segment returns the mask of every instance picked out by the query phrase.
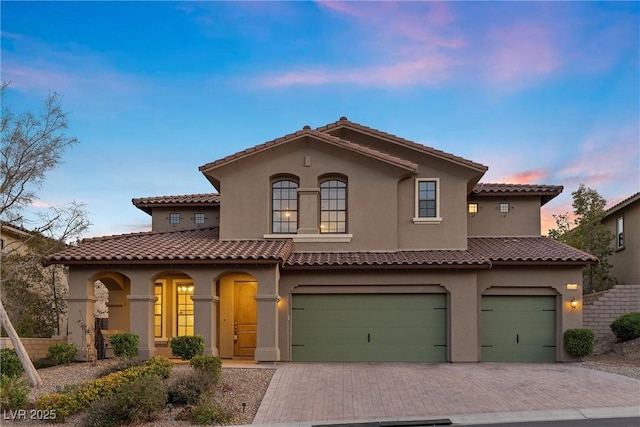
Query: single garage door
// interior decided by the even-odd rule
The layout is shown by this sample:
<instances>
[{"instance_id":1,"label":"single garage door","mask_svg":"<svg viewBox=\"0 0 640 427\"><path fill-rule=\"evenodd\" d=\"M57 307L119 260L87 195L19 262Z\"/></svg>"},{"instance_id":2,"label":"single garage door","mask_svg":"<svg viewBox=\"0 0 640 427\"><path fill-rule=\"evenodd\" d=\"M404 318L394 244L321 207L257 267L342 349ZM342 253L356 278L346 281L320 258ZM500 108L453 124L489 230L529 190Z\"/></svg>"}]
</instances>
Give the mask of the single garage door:
<instances>
[{"instance_id":1,"label":"single garage door","mask_svg":"<svg viewBox=\"0 0 640 427\"><path fill-rule=\"evenodd\" d=\"M552 296L483 296L482 301L482 333L481 360L487 362L556 362L556 298Z\"/></svg>"},{"instance_id":2,"label":"single garage door","mask_svg":"<svg viewBox=\"0 0 640 427\"><path fill-rule=\"evenodd\" d=\"M371 294L305 295L292 296L292 361L357 361L361 362L378 361L434 362L445 362L447 358L447 323L446 294Z\"/></svg>"}]
</instances>

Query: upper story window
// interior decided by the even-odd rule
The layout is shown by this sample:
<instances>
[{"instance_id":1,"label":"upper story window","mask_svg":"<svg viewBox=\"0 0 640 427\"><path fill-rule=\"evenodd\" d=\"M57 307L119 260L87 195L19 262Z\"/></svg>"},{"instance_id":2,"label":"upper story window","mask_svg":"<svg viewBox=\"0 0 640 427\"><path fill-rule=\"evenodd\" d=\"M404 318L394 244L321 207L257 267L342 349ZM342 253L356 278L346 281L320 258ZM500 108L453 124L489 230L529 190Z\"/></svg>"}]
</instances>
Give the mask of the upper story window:
<instances>
[{"instance_id":1,"label":"upper story window","mask_svg":"<svg viewBox=\"0 0 640 427\"><path fill-rule=\"evenodd\" d=\"M205 214L203 213L195 213L193 219L195 224L197 225L201 225L205 223Z\"/></svg>"},{"instance_id":2,"label":"upper story window","mask_svg":"<svg viewBox=\"0 0 640 427\"><path fill-rule=\"evenodd\" d=\"M499 204L499 212L502 213L509 213L511 208L509 203L507 202L503 202Z\"/></svg>"},{"instance_id":3,"label":"upper story window","mask_svg":"<svg viewBox=\"0 0 640 427\"><path fill-rule=\"evenodd\" d=\"M320 233L346 233L347 229L347 186L346 182L340 179L329 179L320 183Z\"/></svg>"},{"instance_id":4,"label":"upper story window","mask_svg":"<svg viewBox=\"0 0 640 427\"><path fill-rule=\"evenodd\" d=\"M415 206L414 223L439 223L441 220L440 216L439 189L439 179L435 178L421 178L416 180L415 193Z\"/></svg>"},{"instance_id":5,"label":"upper story window","mask_svg":"<svg viewBox=\"0 0 640 427\"><path fill-rule=\"evenodd\" d=\"M173 225L176 225L180 223L180 220L181 218L179 213L170 213L169 216L169 223Z\"/></svg>"},{"instance_id":6,"label":"upper story window","mask_svg":"<svg viewBox=\"0 0 640 427\"><path fill-rule=\"evenodd\" d=\"M620 249L624 248L625 244L624 243L624 216L623 218L622 216L617 218L616 223L616 249Z\"/></svg>"},{"instance_id":7,"label":"upper story window","mask_svg":"<svg viewBox=\"0 0 640 427\"><path fill-rule=\"evenodd\" d=\"M478 203L468 203L468 213L473 214L477 213L478 211Z\"/></svg>"},{"instance_id":8,"label":"upper story window","mask_svg":"<svg viewBox=\"0 0 640 427\"><path fill-rule=\"evenodd\" d=\"M272 183L272 233L296 233L298 226L298 194L297 196L298 183L290 179L280 179Z\"/></svg>"}]
</instances>

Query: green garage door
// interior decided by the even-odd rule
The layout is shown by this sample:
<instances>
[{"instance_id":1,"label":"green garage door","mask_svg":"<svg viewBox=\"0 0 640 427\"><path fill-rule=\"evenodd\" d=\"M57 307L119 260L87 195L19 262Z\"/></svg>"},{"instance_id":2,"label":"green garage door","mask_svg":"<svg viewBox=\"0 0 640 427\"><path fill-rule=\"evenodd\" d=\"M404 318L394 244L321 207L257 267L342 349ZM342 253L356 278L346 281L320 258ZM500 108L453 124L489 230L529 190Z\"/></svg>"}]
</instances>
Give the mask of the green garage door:
<instances>
[{"instance_id":1,"label":"green garage door","mask_svg":"<svg viewBox=\"0 0 640 427\"><path fill-rule=\"evenodd\" d=\"M552 296L483 296L482 301L482 350L481 360L485 362L556 362L556 298Z\"/></svg>"},{"instance_id":2,"label":"green garage door","mask_svg":"<svg viewBox=\"0 0 640 427\"><path fill-rule=\"evenodd\" d=\"M339 295L294 295L292 299L292 361L395 361L418 362L445 362L447 358L447 326L446 294L343 294Z\"/></svg>"}]
</instances>

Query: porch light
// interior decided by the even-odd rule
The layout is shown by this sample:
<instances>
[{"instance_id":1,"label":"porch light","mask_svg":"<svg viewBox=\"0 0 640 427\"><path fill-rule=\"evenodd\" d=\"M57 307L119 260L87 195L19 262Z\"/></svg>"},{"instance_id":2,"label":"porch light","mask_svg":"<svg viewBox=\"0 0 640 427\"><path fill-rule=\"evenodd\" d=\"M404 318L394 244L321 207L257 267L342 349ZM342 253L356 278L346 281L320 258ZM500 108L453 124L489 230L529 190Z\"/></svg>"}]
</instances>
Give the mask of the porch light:
<instances>
[{"instance_id":1,"label":"porch light","mask_svg":"<svg viewBox=\"0 0 640 427\"><path fill-rule=\"evenodd\" d=\"M578 288L578 284L567 284L566 287L567 290L577 290Z\"/></svg>"},{"instance_id":2,"label":"porch light","mask_svg":"<svg viewBox=\"0 0 640 427\"><path fill-rule=\"evenodd\" d=\"M570 305L572 309L576 309L578 305L578 301L574 298L572 298L570 302Z\"/></svg>"}]
</instances>

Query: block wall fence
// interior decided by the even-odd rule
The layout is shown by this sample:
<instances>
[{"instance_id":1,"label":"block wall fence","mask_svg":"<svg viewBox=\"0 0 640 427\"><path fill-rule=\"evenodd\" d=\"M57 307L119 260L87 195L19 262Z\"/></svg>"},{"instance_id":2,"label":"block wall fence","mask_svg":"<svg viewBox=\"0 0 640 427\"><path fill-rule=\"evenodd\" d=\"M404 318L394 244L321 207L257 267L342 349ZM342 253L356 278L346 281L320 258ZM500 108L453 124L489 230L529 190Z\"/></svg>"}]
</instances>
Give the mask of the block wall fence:
<instances>
[{"instance_id":1,"label":"block wall fence","mask_svg":"<svg viewBox=\"0 0 640 427\"><path fill-rule=\"evenodd\" d=\"M631 312L640 312L640 285L619 285L609 290L583 296L583 327L592 330L597 338L613 338L614 336L610 328L610 324L617 318L624 314Z\"/></svg>"},{"instance_id":2,"label":"block wall fence","mask_svg":"<svg viewBox=\"0 0 640 427\"><path fill-rule=\"evenodd\" d=\"M34 360L48 356L47 355L48 349L51 345L63 342L67 342L67 337L53 337L51 338L20 338L30 358ZM14 349L13 345L9 337L2 337L0 340L0 349L5 348Z\"/></svg>"}]
</instances>

